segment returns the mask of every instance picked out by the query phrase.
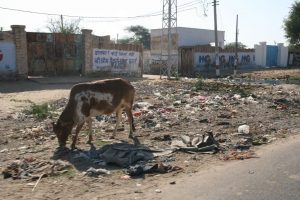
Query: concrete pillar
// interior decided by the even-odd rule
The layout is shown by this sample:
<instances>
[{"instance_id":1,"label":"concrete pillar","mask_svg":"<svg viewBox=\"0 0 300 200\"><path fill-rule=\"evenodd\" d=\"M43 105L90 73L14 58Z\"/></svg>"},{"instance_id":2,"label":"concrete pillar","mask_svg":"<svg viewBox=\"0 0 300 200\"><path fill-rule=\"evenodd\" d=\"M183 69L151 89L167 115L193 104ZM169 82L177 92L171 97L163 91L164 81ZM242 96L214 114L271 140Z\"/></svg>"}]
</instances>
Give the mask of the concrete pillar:
<instances>
[{"instance_id":1,"label":"concrete pillar","mask_svg":"<svg viewBox=\"0 0 300 200\"><path fill-rule=\"evenodd\" d=\"M11 25L12 30L13 38L16 48L16 78L22 78L20 79L27 78L28 76L28 71L27 52L27 41L25 27L24 25Z\"/></svg>"},{"instance_id":2,"label":"concrete pillar","mask_svg":"<svg viewBox=\"0 0 300 200\"><path fill-rule=\"evenodd\" d=\"M285 67L289 66L288 65L288 47L285 47L283 43L279 43L277 44L278 48L278 61L277 59L278 66Z\"/></svg>"},{"instance_id":3,"label":"concrete pillar","mask_svg":"<svg viewBox=\"0 0 300 200\"><path fill-rule=\"evenodd\" d=\"M260 42L260 44L262 48L262 53L261 51L262 55L262 63L261 64L262 66L266 66L267 62L267 45L266 44L268 43L264 42Z\"/></svg>"},{"instance_id":4,"label":"concrete pillar","mask_svg":"<svg viewBox=\"0 0 300 200\"><path fill-rule=\"evenodd\" d=\"M86 29L82 29L83 45L83 68L82 70L85 75L92 72L93 70L92 68L93 64L92 59L93 52L92 43L93 41L92 30Z\"/></svg>"}]
</instances>

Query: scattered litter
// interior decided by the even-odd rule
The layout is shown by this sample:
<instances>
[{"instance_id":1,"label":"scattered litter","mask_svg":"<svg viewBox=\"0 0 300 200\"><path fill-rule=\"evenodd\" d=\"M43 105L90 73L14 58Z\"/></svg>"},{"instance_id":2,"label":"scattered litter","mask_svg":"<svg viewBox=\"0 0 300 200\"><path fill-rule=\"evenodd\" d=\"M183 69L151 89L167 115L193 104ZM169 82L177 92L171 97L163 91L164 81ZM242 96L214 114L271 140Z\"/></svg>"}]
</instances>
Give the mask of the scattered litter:
<instances>
[{"instance_id":1,"label":"scattered litter","mask_svg":"<svg viewBox=\"0 0 300 200\"><path fill-rule=\"evenodd\" d=\"M90 176L93 177L98 177L100 175L109 175L112 173L108 170L99 168L100 169L96 169L92 167L91 167L87 170L86 171L84 175Z\"/></svg>"},{"instance_id":2,"label":"scattered litter","mask_svg":"<svg viewBox=\"0 0 300 200\"><path fill-rule=\"evenodd\" d=\"M238 127L238 133L241 134L249 134L250 130L250 129L249 125L242 125Z\"/></svg>"},{"instance_id":3,"label":"scattered litter","mask_svg":"<svg viewBox=\"0 0 300 200\"><path fill-rule=\"evenodd\" d=\"M121 176L122 181L123 180L127 180L131 179L131 176L127 175L123 175L125 176Z\"/></svg>"},{"instance_id":4,"label":"scattered litter","mask_svg":"<svg viewBox=\"0 0 300 200\"><path fill-rule=\"evenodd\" d=\"M175 144L177 145L178 149L178 150L188 152L210 153L214 153L218 152L219 149L219 145L217 141L215 140L213 135L212 132L208 132L208 133L202 135L202 137L196 137L192 139L192 143L189 136L183 136L181 137L182 141L182 143L179 141L175 141L171 144L173 144L174 148L176 148Z\"/></svg>"},{"instance_id":5,"label":"scattered litter","mask_svg":"<svg viewBox=\"0 0 300 200\"><path fill-rule=\"evenodd\" d=\"M10 151L7 149L2 149L0 152L0 153L4 153Z\"/></svg>"},{"instance_id":6,"label":"scattered litter","mask_svg":"<svg viewBox=\"0 0 300 200\"><path fill-rule=\"evenodd\" d=\"M174 167L170 165L166 165L162 163L158 163L154 164L137 164L133 166L131 166L124 172L131 176L139 176L148 173L168 173L174 171L181 170L182 168L176 166Z\"/></svg>"},{"instance_id":7,"label":"scattered litter","mask_svg":"<svg viewBox=\"0 0 300 200\"><path fill-rule=\"evenodd\" d=\"M44 174L40 175L37 181L32 190L33 191L34 191L40 181L42 177L46 175L47 174Z\"/></svg>"},{"instance_id":8,"label":"scattered litter","mask_svg":"<svg viewBox=\"0 0 300 200\"><path fill-rule=\"evenodd\" d=\"M103 146L99 151L99 155L101 159L102 159L107 163L113 163L118 165L122 167L126 167L131 165L138 161L143 160L143 161L152 160L154 156L153 155L153 150L149 149L148 147L142 146L137 146L132 144L124 143L118 143L114 144L111 144Z\"/></svg>"},{"instance_id":9,"label":"scattered litter","mask_svg":"<svg viewBox=\"0 0 300 200\"><path fill-rule=\"evenodd\" d=\"M64 173L64 170L68 169L71 165L68 163L64 161L59 160L53 161L47 161L30 158L26 158L22 160L18 160L14 161L7 166L2 172L4 179L10 178L15 179L25 179L29 178L34 179L39 177L41 176L36 174L44 174L43 177L57 175Z\"/></svg>"},{"instance_id":10,"label":"scattered litter","mask_svg":"<svg viewBox=\"0 0 300 200\"><path fill-rule=\"evenodd\" d=\"M163 192L159 189L156 189L155 191L156 193L160 193Z\"/></svg>"},{"instance_id":11,"label":"scattered litter","mask_svg":"<svg viewBox=\"0 0 300 200\"><path fill-rule=\"evenodd\" d=\"M138 92L133 107L134 122L137 130L134 134L139 137L145 146L122 143L107 145L97 149L69 151L67 148L60 151L61 155L66 156L72 164L88 164L93 166L83 173L88 176L99 176L111 173L105 169L111 163L127 169L134 176L149 173L166 173L180 168L173 167L168 163L179 160L183 166L191 166L191 161L180 154L179 159L175 152L180 151L193 154L191 159L198 160L202 159L202 155L197 154L202 153L211 154L222 150L223 154L219 156L221 160L241 160L256 157L252 150L252 146L269 143L279 137L285 137L296 127L300 109L299 92L295 90L286 91L281 88L277 89L271 86L272 90L250 86L248 83L238 82L231 78L226 81L230 84L225 84L218 81L212 81L208 88L199 90L194 85L195 79L184 79L188 82L180 81L164 85L159 81L155 82L145 82L134 83ZM62 174L70 170L70 163L59 160L53 161L46 161L31 157L12 162L5 167L1 162L2 175L6 178L35 180L30 186L36 188L42 179L47 176L53 176ZM25 138L34 140L32 144L42 144L49 139L56 139L56 136L52 133L51 118L50 122L40 121L20 130L9 130L0 143L5 145L17 139L21 140ZM97 129L97 136L105 137L105 132L113 132L117 117L113 116L97 116L94 125ZM22 143L14 148L4 145L0 151L1 155L7 154L6 161L11 158L17 153L20 159L27 153L36 153L35 145L26 146ZM23 120L34 117L20 113L16 113L3 120ZM59 108L52 113L58 116L66 104L67 98L57 103ZM283 116L287 116L292 119L285 125L280 121ZM132 177L124 174L121 179L127 180ZM122 126L120 130L128 129L128 126ZM280 115L281 110L286 115ZM192 132L198 132L207 134L198 134ZM111 140L107 143L112 143L116 140ZM251 122L250 126L245 123ZM159 150L149 149L154 148Z\"/></svg>"},{"instance_id":12,"label":"scattered litter","mask_svg":"<svg viewBox=\"0 0 300 200\"><path fill-rule=\"evenodd\" d=\"M221 159L222 160L226 161L227 160L242 160L246 159L255 158L257 157L255 153L252 151L243 151L239 152L235 151L231 151L226 155L222 156Z\"/></svg>"}]
</instances>

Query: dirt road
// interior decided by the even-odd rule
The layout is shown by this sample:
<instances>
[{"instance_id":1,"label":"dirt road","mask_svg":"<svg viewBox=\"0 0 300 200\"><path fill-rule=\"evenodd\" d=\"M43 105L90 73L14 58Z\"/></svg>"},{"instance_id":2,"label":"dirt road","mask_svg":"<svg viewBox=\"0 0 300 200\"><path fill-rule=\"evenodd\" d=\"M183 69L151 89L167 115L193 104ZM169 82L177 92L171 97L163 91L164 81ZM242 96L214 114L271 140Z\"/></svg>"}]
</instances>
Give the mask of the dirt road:
<instances>
[{"instance_id":1,"label":"dirt road","mask_svg":"<svg viewBox=\"0 0 300 200\"><path fill-rule=\"evenodd\" d=\"M174 180L176 184L169 184L174 182L163 181L156 186L162 193L156 193L152 190L144 192L144 199L148 199L179 200L183 199L188 200L193 200L197 199L206 200L239 199L248 200L279 200L286 199L295 200L300 199L300 161L299 157L300 151L300 135L296 135L288 138L262 148L257 151L258 158L242 161L236 161L222 165L212 166L209 170L204 170L191 176L186 177Z\"/></svg>"}]
</instances>

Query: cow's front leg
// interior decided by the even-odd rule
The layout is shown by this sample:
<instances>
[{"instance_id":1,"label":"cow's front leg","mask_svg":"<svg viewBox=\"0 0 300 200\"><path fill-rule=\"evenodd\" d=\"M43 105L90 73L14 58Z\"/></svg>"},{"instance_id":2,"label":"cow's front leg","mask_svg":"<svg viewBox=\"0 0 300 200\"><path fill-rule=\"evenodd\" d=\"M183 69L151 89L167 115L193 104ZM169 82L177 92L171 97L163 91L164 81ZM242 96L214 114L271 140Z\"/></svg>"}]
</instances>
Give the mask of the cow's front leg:
<instances>
[{"instance_id":1,"label":"cow's front leg","mask_svg":"<svg viewBox=\"0 0 300 200\"><path fill-rule=\"evenodd\" d=\"M82 128L84 124L84 122L83 122L81 123L80 123L76 126L75 135L74 134L73 140L71 145L71 149L74 150L75 148L78 137L78 134Z\"/></svg>"},{"instance_id":2,"label":"cow's front leg","mask_svg":"<svg viewBox=\"0 0 300 200\"><path fill-rule=\"evenodd\" d=\"M116 114L116 124L115 128L113 132L113 135L109 138L114 139L118 128L121 120L122 114L122 109L121 109L117 111Z\"/></svg>"}]
</instances>

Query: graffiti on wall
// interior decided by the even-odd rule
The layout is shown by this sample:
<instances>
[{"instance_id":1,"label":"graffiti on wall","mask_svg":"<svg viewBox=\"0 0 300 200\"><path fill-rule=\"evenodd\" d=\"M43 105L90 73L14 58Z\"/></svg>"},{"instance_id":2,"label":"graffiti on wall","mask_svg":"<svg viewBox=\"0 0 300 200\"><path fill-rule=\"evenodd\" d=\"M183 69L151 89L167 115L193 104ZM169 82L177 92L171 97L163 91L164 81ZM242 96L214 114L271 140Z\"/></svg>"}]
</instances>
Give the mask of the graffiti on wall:
<instances>
[{"instance_id":1,"label":"graffiti on wall","mask_svg":"<svg viewBox=\"0 0 300 200\"><path fill-rule=\"evenodd\" d=\"M0 42L0 72L3 73L14 73L16 70L16 60L15 47L14 43L10 42Z\"/></svg>"},{"instance_id":2,"label":"graffiti on wall","mask_svg":"<svg viewBox=\"0 0 300 200\"><path fill-rule=\"evenodd\" d=\"M93 70L96 71L108 71L121 72L136 71L138 70L139 60L139 52L131 51L118 50L98 49L93 49Z\"/></svg>"},{"instance_id":3,"label":"graffiti on wall","mask_svg":"<svg viewBox=\"0 0 300 200\"><path fill-rule=\"evenodd\" d=\"M214 63L215 57L214 53L204 53L200 52L194 54L194 62L196 67L199 68L206 66L212 65ZM238 55L238 62L239 66L248 65L255 65L255 53L253 52L239 52ZM222 66L233 66L235 61L235 54L233 53L219 53L219 64Z\"/></svg>"}]
</instances>

